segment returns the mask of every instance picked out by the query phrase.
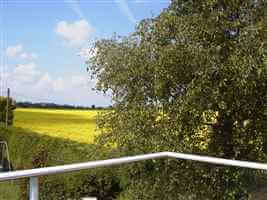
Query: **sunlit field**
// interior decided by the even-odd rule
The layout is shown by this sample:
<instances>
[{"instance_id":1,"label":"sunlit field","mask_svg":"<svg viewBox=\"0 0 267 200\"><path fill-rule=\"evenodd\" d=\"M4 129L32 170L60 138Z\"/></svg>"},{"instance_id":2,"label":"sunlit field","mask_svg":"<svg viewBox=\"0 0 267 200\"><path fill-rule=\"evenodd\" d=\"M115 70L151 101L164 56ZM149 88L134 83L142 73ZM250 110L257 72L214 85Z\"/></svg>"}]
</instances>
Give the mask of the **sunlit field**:
<instances>
[{"instance_id":1,"label":"sunlit field","mask_svg":"<svg viewBox=\"0 0 267 200\"><path fill-rule=\"evenodd\" d=\"M98 111L88 110L66 110L46 109L42 109L20 108L15 110L14 115L14 126L20 127L31 130L38 133L43 134L54 137L58 137L75 141L83 143L91 143L94 141L94 137L97 133L96 128L96 116Z\"/></svg>"}]
</instances>

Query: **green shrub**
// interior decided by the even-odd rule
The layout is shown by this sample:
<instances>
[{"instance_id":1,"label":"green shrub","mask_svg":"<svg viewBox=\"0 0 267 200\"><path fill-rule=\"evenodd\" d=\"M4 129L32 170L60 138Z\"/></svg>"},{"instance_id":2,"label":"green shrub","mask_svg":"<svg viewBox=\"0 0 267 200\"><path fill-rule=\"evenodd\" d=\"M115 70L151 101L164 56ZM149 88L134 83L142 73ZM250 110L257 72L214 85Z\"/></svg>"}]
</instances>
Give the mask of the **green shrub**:
<instances>
[{"instance_id":1,"label":"green shrub","mask_svg":"<svg viewBox=\"0 0 267 200\"><path fill-rule=\"evenodd\" d=\"M0 122L6 122L6 116L7 102L7 98L5 97L0 97ZM14 102L10 97L8 103L9 104L8 111L8 125L12 125L13 123L13 111L15 108L15 104Z\"/></svg>"},{"instance_id":2,"label":"green shrub","mask_svg":"<svg viewBox=\"0 0 267 200\"><path fill-rule=\"evenodd\" d=\"M106 159L111 156L116 156L115 152L111 152L109 149L105 149L94 144L89 145L61 139L45 136L24 130L25 129L11 127L6 129L4 125L0 125L0 140L7 140L9 147L9 151L12 164L16 170L30 169L35 168L77 163L103 159ZM81 197L94 196L101 200L102 199L108 200L116 197L120 193L121 189L117 173L117 168L102 168L85 170L72 173L44 176L39 178L40 186L40 199L43 200L54 199L58 200L63 199L80 199ZM21 195L20 199L28 199L28 180L26 179L19 181Z\"/></svg>"}]
</instances>

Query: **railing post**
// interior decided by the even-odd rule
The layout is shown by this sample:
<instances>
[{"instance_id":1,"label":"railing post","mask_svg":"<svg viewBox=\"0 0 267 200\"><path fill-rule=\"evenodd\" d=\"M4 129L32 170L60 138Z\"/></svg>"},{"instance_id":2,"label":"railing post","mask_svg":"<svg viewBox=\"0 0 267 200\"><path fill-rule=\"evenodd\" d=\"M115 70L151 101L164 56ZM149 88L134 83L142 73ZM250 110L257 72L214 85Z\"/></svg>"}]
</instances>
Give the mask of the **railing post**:
<instances>
[{"instance_id":1,"label":"railing post","mask_svg":"<svg viewBox=\"0 0 267 200\"><path fill-rule=\"evenodd\" d=\"M39 184L38 177L30 177L30 193L29 197L30 195L30 200L39 200Z\"/></svg>"}]
</instances>

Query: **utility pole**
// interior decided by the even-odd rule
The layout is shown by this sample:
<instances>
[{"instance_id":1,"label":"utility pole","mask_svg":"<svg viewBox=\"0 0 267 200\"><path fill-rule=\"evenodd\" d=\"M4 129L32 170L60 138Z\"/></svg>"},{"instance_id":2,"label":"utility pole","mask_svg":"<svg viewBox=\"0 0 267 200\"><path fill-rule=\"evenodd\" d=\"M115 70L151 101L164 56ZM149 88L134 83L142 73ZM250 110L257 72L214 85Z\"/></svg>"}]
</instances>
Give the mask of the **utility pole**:
<instances>
[{"instance_id":1,"label":"utility pole","mask_svg":"<svg viewBox=\"0 0 267 200\"><path fill-rule=\"evenodd\" d=\"M8 127L8 118L9 108L9 104L10 92L10 88L8 88L7 93L7 97L6 110L6 127Z\"/></svg>"}]
</instances>

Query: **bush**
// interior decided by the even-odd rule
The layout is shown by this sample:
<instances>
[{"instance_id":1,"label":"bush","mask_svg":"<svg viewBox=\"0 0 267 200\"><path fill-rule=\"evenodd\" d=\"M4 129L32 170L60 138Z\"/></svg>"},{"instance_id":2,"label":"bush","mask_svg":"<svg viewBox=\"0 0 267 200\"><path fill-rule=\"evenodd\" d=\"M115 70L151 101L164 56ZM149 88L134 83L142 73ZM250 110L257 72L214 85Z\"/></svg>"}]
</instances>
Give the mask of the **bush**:
<instances>
[{"instance_id":1,"label":"bush","mask_svg":"<svg viewBox=\"0 0 267 200\"><path fill-rule=\"evenodd\" d=\"M0 140L5 140L8 142L11 161L15 169L20 170L68 164L83 162L94 160L107 159L107 157L112 155L115 156L115 152L111 152L109 149L105 149L94 144L89 145L61 139L44 136L18 128L11 127L6 129L4 125L0 125ZM44 176L39 178L40 186L40 200L61 199L80 199L81 197L94 196L101 200L102 199L108 200L116 197L120 193L121 189L117 173L117 168L100 168L94 169L80 171L73 173ZM19 180L21 195L20 199L28 199L28 179Z\"/></svg>"},{"instance_id":2,"label":"bush","mask_svg":"<svg viewBox=\"0 0 267 200\"><path fill-rule=\"evenodd\" d=\"M6 122L6 116L7 102L7 98L5 97L0 97L0 122ZM10 98L9 99L8 119L8 125L12 125L13 123L13 110L15 109L15 105L14 101Z\"/></svg>"}]
</instances>

